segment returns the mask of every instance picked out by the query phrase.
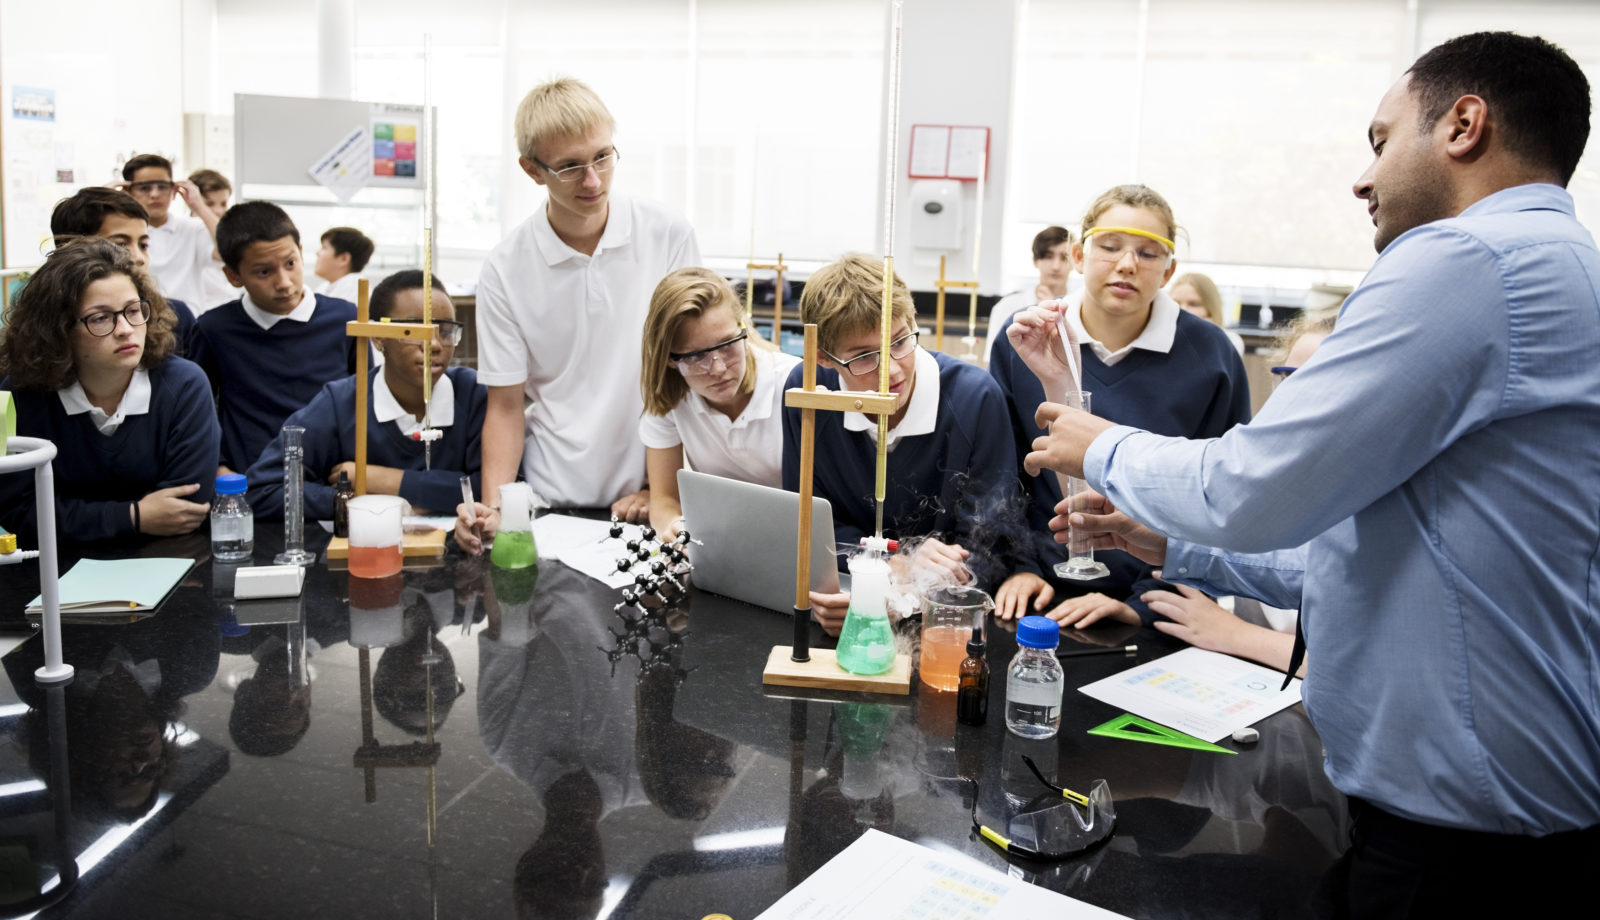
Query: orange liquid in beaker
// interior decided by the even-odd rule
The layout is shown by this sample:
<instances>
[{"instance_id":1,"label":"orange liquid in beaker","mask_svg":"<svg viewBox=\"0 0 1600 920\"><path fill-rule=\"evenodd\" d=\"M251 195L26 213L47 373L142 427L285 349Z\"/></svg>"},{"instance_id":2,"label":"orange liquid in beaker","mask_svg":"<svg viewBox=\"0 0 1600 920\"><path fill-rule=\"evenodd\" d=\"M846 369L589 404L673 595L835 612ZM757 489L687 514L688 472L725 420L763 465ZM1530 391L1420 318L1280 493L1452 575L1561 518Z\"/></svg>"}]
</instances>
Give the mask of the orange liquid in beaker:
<instances>
[{"instance_id":1,"label":"orange liquid in beaker","mask_svg":"<svg viewBox=\"0 0 1600 920\"><path fill-rule=\"evenodd\" d=\"M366 578L382 578L400 572L402 565L402 552L400 544L393 544L388 546L374 547L350 545L349 550L348 567L350 575Z\"/></svg>"},{"instance_id":2,"label":"orange liquid in beaker","mask_svg":"<svg viewBox=\"0 0 1600 920\"><path fill-rule=\"evenodd\" d=\"M960 664L966 656L966 644L970 634L970 629L937 626L924 629L922 633L919 670L922 682L937 690L952 691L958 689Z\"/></svg>"}]
</instances>

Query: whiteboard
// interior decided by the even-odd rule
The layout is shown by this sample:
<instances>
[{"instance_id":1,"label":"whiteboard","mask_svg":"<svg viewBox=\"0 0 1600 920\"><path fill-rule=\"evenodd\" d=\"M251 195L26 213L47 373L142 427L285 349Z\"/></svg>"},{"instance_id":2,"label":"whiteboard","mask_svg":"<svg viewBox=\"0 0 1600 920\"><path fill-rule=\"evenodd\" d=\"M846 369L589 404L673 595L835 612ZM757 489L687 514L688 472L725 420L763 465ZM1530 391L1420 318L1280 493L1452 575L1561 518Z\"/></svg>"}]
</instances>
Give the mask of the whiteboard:
<instances>
[{"instance_id":1,"label":"whiteboard","mask_svg":"<svg viewBox=\"0 0 1600 920\"><path fill-rule=\"evenodd\" d=\"M405 144L385 135L384 124L415 125L416 140L412 158L399 158L400 168L395 175L373 174L369 186L422 189L425 173L421 140L422 106L416 105L295 97L236 94L234 100L235 169L237 183L288 186L318 186L309 170L356 127L364 129L371 144Z\"/></svg>"}]
</instances>

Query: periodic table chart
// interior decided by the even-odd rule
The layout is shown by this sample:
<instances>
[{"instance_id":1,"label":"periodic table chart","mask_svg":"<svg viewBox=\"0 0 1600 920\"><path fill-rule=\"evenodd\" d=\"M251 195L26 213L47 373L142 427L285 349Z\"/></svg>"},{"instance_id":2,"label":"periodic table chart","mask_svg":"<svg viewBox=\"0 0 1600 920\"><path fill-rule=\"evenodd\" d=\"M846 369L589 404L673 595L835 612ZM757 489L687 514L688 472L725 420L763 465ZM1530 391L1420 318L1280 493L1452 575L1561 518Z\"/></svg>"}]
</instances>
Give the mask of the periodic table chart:
<instances>
[{"instance_id":1,"label":"periodic table chart","mask_svg":"<svg viewBox=\"0 0 1600 920\"><path fill-rule=\"evenodd\" d=\"M1195 648L1191 648L1129 669L1080 688L1085 694L1127 711L1213 743L1300 700L1300 680L1294 679L1287 690L1281 690L1283 673L1230 656Z\"/></svg>"}]
</instances>

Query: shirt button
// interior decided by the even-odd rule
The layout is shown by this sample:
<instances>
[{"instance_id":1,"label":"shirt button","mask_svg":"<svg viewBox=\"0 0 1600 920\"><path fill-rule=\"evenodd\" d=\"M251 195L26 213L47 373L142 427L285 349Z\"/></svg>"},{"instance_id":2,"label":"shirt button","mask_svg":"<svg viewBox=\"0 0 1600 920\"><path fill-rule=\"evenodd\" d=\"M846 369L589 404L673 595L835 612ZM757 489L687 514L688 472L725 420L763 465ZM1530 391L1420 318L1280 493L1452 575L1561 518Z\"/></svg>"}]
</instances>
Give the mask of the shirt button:
<instances>
[{"instance_id":1,"label":"shirt button","mask_svg":"<svg viewBox=\"0 0 1600 920\"><path fill-rule=\"evenodd\" d=\"M1180 575L1181 574L1187 574L1188 571L1187 567L1179 567L1178 571Z\"/></svg>"}]
</instances>

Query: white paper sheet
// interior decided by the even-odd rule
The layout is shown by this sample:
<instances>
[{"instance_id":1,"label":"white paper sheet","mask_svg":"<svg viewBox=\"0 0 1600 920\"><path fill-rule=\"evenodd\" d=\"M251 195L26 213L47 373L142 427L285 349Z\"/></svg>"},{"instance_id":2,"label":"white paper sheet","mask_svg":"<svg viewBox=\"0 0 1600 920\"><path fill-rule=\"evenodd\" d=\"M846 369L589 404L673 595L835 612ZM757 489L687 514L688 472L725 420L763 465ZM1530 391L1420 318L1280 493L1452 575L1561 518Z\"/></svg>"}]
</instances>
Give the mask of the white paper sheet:
<instances>
[{"instance_id":1,"label":"white paper sheet","mask_svg":"<svg viewBox=\"0 0 1600 920\"><path fill-rule=\"evenodd\" d=\"M1196 648L1188 648L1078 688L1085 694L1126 711L1214 743L1281 710L1300 701L1300 679L1294 679L1287 690L1281 690L1284 674L1248 661Z\"/></svg>"},{"instance_id":2,"label":"white paper sheet","mask_svg":"<svg viewBox=\"0 0 1600 920\"><path fill-rule=\"evenodd\" d=\"M1020 918L1114 918L1123 916L1016 879L962 855L937 851L869 828L866 833L755 919L760 920L844 920L848 918L870 917L885 920L1016 920Z\"/></svg>"},{"instance_id":3,"label":"white paper sheet","mask_svg":"<svg viewBox=\"0 0 1600 920\"><path fill-rule=\"evenodd\" d=\"M626 541L640 537L641 527L634 525L625 525L624 537L617 539L610 538L610 522L557 514L546 514L534 519L533 530L540 557L555 559L613 588L620 588L634 582L635 572L615 572L617 558L624 554Z\"/></svg>"}]
</instances>

